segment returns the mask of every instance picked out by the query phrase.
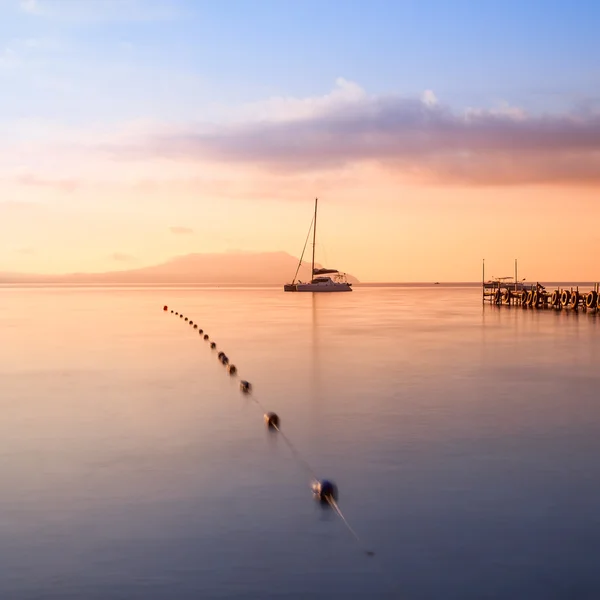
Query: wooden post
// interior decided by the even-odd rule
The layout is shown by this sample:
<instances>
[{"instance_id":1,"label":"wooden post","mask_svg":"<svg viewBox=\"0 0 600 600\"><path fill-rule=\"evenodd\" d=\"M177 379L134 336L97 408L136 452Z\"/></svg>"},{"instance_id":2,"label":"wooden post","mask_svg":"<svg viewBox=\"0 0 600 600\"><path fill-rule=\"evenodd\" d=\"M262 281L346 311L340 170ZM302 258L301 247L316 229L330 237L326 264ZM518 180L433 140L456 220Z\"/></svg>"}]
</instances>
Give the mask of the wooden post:
<instances>
[{"instance_id":1,"label":"wooden post","mask_svg":"<svg viewBox=\"0 0 600 600\"><path fill-rule=\"evenodd\" d=\"M482 302L486 301L485 300L485 259L483 259L482 272Z\"/></svg>"}]
</instances>

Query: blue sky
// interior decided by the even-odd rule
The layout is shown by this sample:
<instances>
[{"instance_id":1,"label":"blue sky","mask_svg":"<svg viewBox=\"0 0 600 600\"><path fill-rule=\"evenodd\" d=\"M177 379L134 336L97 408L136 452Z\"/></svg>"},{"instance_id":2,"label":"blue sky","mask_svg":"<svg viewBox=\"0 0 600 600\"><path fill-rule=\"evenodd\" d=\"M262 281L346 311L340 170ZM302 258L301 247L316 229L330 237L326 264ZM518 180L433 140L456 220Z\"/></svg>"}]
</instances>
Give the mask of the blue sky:
<instances>
[{"instance_id":1,"label":"blue sky","mask_svg":"<svg viewBox=\"0 0 600 600\"><path fill-rule=\"evenodd\" d=\"M592 2L395 1L345 2L264 0L204 2L200 1L58 0L1 3L0 40L5 66L0 72L2 85L12 93L0 101L4 118L28 115L75 120L82 119L128 120L134 117L191 118L210 117L211 105L235 105L279 95L301 97L325 94L338 76L356 82L373 94L417 94L431 88L442 101L457 106L490 106L503 101L533 110L556 110L595 98L600 85L600 35L600 4ZM7 69L6 62L21 61L22 69Z\"/></svg>"}]
</instances>

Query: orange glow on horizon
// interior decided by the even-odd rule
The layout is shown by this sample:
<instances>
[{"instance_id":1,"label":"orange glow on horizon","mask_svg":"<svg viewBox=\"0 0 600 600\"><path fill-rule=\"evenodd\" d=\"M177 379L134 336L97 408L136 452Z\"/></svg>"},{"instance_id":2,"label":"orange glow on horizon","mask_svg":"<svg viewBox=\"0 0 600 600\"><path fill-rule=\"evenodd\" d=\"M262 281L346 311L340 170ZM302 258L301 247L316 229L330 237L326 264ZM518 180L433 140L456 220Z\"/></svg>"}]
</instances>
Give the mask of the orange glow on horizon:
<instances>
[{"instance_id":1,"label":"orange glow on horizon","mask_svg":"<svg viewBox=\"0 0 600 600\"><path fill-rule=\"evenodd\" d=\"M84 185L75 190L2 183L2 197L19 197L18 201L0 203L1 271L40 273L93 272L131 269L161 263L176 255L233 251L284 251L298 258L309 227L316 184L321 184L317 247L318 261L355 275L360 281L478 281L482 257L486 258L490 270L511 271L515 256L530 279L549 280L599 280L596 258L600 245L596 224L600 217L595 188L557 186L483 187L431 186L403 183L374 167L364 166L341 172L337 186L335 173L293 180L297 187L280 189L281 179L252 170L234 174L226 189L203 192L199 181L171 185L147 183L142 190L128 184Z\"/></svg>"}]
</instances>

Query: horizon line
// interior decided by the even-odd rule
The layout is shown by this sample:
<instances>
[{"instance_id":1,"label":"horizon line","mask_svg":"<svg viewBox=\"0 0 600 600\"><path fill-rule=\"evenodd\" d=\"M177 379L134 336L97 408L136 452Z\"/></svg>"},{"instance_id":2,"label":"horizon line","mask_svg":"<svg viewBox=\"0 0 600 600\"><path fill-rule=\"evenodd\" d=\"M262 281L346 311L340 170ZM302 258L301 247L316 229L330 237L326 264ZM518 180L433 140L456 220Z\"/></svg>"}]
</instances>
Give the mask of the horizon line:
<instances>
[{"instance_id":1,"label":"horizon line","mask_svg":"<svg viewBox=\"0 0 600 600\"><path fill-rule=\"evenodd\" d=\"M135 282L111 281L98 282L90 281L68 281L64 282L58 281L45 281L32 279L20 281L0 281L0 286L5 287L35 286L54 287L136 287L140 286L153 287L175 286L180 287L265 287L276 287L283 286L283 283L219 282L160 281ZM454 285L483 286L483 281L368 281L353 283L353 287L415 285L440 286ZM525 282L530 285L537 283L549 285L594 285L600 282L595 280L575 280L567 281L557 280L553 281L547 280ZM508 285L514 285L514 282L507 282Z\"/></svg>"}]
</instances>

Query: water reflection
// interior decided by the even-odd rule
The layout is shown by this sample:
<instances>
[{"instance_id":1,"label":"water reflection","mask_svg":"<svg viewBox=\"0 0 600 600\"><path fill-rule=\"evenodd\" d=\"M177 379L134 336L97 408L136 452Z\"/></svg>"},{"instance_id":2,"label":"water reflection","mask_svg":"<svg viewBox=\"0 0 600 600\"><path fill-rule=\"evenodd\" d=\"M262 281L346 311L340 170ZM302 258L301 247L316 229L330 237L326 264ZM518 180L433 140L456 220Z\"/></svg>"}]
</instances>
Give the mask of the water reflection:
<instances>
[{"instance_id":1,"label":"water reflection","mask_svg":"<svg viewBox=\"0 0 600 600\"><path fill-rule=\"evenodd\" d=\"M282 427L317 472L340 485L340 504L361 537L376 541L377 561L403 585L403 597L475 599L523 597L546 600L569 588L578 597L600 597L596 563L600 548L600 423L597 315L481 307L480 289L402 288L358 289L352 294L283 295L280 290L39 290L0 295L0 368L2 372L0 476L3 482L0 597L21 600L32 598L88 599L307 598L316 590L332 598L386 598L387 589L334 516L312 501L306 477L281 440L266 431L261 415L190 327L162 311L164 303L184 311L216 338L268 407L280 414Z\"/></svg>"}]
</instances>

